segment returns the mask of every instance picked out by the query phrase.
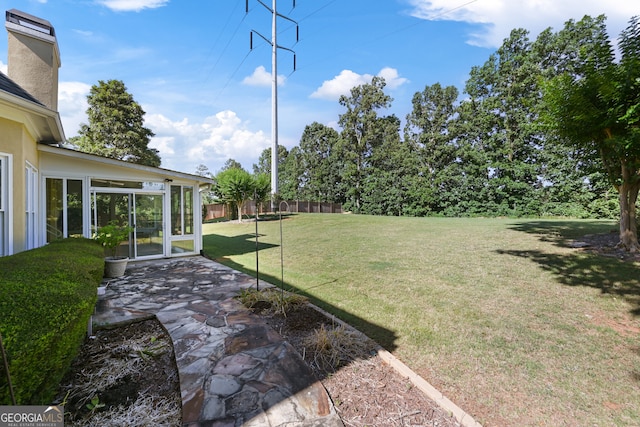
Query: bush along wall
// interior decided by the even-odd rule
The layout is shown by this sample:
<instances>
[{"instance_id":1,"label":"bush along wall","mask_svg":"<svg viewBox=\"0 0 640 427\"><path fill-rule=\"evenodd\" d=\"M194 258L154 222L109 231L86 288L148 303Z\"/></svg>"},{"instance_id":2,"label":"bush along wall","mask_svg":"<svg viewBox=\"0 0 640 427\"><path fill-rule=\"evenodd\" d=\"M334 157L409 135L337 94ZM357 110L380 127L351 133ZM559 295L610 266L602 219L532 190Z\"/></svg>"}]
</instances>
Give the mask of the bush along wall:
<instances>
[{"instance_id":1,"label":"bush along wall","mask_svg":"<svg viewBox=\"0 0 640 427\"><path fill-rule=\"evenodd\" d=\"M104 255L102 247L92 240L72 238L55 241L43 247L0 258L0 329L9 364L9 371L17 405L44 405L50 403L62 378L79 350L87 330L88 322L94 309L97 297L97 288L101 281L104 269ZM12 405L8 380L4 365L0 362L0 405Z\"/></svg>"}]
</instances>

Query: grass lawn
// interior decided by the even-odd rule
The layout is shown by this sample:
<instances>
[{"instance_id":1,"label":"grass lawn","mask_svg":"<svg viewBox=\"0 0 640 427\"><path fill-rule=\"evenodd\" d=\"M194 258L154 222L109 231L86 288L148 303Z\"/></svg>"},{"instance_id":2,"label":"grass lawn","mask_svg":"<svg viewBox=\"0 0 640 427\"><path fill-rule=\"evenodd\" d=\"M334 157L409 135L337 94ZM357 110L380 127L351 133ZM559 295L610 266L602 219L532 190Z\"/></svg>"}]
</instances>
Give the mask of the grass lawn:
<instances>
[{"instance_id":1,"label":"grass lawn","mask_svg":"<svg viewBox=\"0 0 640 427\"><path fill-rule=\"evenodd\" d=\"M566 246L567 240L587 234L616 231L616 224L612 221L414 218L326 214L300 214L278 221L259 221L259 274L263 280L293 288L372 337L486 426L640 426L640 265L589 254ZM204 253L236 269L255 274L256 262L255 222L204 224Z\"/></svg>"}]
</instances>

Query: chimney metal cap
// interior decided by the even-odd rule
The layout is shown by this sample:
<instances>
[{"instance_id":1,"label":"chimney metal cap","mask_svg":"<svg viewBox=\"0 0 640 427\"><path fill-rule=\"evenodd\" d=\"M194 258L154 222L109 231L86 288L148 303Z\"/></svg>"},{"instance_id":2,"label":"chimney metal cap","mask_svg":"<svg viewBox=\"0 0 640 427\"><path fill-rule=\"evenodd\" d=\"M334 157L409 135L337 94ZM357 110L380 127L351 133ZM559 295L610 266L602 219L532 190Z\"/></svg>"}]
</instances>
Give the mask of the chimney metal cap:
<instances>
[{"instance_id":1,"label":"chimney metal cap","mask_svg":"<svg viewBox=\"0 0 640 427\"><path fill-rule=\"evenodd\" d=\"M49 21L42 19L16 9L13 9L6 11L6 22L11 23L34 30L40 33L55 37L55 32L54 28Z\"/></svg>"}]
</instances>

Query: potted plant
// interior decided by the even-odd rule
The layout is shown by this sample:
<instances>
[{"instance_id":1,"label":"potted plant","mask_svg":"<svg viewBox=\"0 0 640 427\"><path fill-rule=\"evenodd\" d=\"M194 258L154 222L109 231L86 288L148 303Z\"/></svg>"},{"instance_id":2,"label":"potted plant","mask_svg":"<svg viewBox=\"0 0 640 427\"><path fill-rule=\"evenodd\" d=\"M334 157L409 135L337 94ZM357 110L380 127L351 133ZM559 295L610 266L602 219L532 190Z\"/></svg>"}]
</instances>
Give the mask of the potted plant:
<instances>
[{"instance_id":1,"label":"potted plant","mask_svg":"<svg viewBox=\"0 0 640 427\"><path fill-rule=\"evenodd\" d=\"M105 258L105 277L111 278L123 276L128 262L128 257L120 257L116 256L117 249L123 241L128 240L130 233L135 229L127 224L120 225L115 221L111 221L107 225L100 227L94 237L111 255Z\"/></svg>"}]
</instances>

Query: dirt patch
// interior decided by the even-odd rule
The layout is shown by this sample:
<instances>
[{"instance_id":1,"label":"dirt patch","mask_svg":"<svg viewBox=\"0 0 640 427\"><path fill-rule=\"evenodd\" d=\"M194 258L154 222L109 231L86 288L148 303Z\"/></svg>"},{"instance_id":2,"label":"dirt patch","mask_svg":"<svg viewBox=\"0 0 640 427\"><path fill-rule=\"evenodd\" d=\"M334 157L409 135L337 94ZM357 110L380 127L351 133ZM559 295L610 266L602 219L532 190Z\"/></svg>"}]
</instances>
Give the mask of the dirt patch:
<instances>
[{"instance_id":1,"label":"dirt patch","mask_svg":"<svg viewBox=\"0 0 640 427\"><path fill-rule=\"evenodd\" d=\"M609 233L586 235L569 243L570 246L584 251L602 256L616 258L628 262L635 262L640 261L640 252L629 252L618 245L620 241L619 232L611 232Z\"/></svg>"},{"instance_id":2,"label":"dirt patch","mask_svg":"<svg viewBox=\"0 0 640 427\"><path fill-rule=\"evenodd\" d=\"M65 426L168 426L181 426L181 401L177 368L171 340L168 334L157 320L147 320L114 329L96 331L95 336L86 339L70 370L61 383L56 403L63 403L65 408Z\"/></svg>"}]
</instances>

